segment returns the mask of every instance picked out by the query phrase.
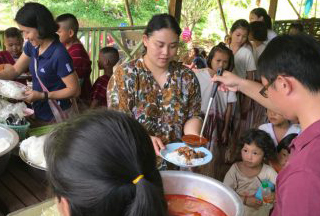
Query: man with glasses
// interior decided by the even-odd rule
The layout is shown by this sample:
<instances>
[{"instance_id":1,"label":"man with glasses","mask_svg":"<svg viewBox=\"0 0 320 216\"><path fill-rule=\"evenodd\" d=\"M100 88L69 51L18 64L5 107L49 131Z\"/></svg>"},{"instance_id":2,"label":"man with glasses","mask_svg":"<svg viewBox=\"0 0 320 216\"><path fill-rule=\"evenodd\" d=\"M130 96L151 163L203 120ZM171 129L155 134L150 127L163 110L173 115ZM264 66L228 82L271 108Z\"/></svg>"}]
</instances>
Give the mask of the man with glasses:
<instances>
[{"instance_id":1,"label":"man with glasses","mask_svg":"<svg viewBox=\"0 0 320 216\"><path fill-rule=\"evenodd\" d=\"M304 35L290 36L286 35L277 37L270 42L260 57L258 64L258 71L260 72L262 84L260 83L240 78L229 72L225 72L222 77L214 77L212 81L218 81L222 83L221 88L234 91L240 91L258 102L267 108L281 114L286 118L290 120L299 120L303 132L294 140L290 146L291 150L291 155L286 167L278 174L276 189L276 204L272 216L293 216L297 215L302 216L320 215L320 207L319 203L320 197L320 44L310 36Z\"/></svg>"}]
</instances>

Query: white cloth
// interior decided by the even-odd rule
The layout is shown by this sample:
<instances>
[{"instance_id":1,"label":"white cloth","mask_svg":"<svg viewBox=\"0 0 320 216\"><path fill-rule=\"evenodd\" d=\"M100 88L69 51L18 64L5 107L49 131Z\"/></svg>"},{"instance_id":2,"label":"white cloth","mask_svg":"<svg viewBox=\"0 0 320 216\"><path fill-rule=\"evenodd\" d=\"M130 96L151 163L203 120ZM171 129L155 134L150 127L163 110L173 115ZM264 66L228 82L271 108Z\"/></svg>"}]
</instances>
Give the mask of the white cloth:
<instances>
[{"instance_id":1,"label":"white cloth","mask_svg":"<svg viewBox=\"0 0 320 216\"><path fill-rule=\"evenodd\" d=\"M260 125L258 129L262 130L266 132L270 135L274 142L275 146L279 145L278 144L275 133L273 128L273 124L271 123L268 123ZM290 134L295 133L299 134L301 132L301 128L300 128L299 124L291 124L283 138Z\"/></svg>"},{"instance_id":2,"label":"white cloth","mask_svg":"<svg viewBox=\"0 0 320 216\"><path fill-rule=\"evenodd\" d=\"M207 107L211 96L211 92L213 87L213 83L211 81L211 77L208 68L204 68L206 69L197 70L199 71L195 73L197 77L200 84L201 94L201 111L206 114ZM219 113L224 114L226 111L228 102L229 103L233 103L237 101L236 93L231 91L223 92L225 91L219 91L218 89L216 97L220 99L220 100ZM213 108L217 106L211 105L212 109ZM214 110L211 110L210 113L214 112ZM214 100L214 102L216 101L218 100Z\"/></svg>"},{"instance_id":3,"label":"white cloth","mask_svg":"<svg viewBox=\"0 0 320 216\"><path fill-rule=\"evenodd\" d=\"M226 175L224 179L224 184L232 188L238 194L243 196L247 195L248 196L254 195L258 189L261 184L260 180L268 180L275 184L276 182L277 173L270 165L263 164L262 168L260 172L257 176L252 177L248 177L243 173L241 171L237 163L234 163L229 170ZM269 216L270 208L264 205L257 209L249 207L245 205L245 216Z\"/></svg>"},{"instance_id":4,"label":"white cloth","mask_svg":"<svg viewBox=\"0 0 320 216\"><path fill-rule=\"evenodd\" d=\"M255 63L257 66L258 60L259 58L262 53L266 47L267 45L264 43L261 44L257 47L253 48L253 55L254 57Z\"/></svg>"},{"instance_id":5,"label":"white cloth","mask_svg":"<svg viewBox=\"0 0 320 216\"><path fill-rule=\"evenodd\" d=\"M271 40L277 36L277 34L272 30L268 29L267 34L267 38L266 43L270 42Z\"/></svg>"},{"instance_id":6,"label":"white cloth","mask_svg":"<svg viewBox=\"0 0 320 216\"><path fill-rule=\"evenodd\" d=\"M235 66L234 70L236 74L242 78L246 78L247 76L247 71L254 71L256 70L256 66L252 51L252 48L244 45L238 50L234 56L234 60Z\"/></svg>"}]
</instances>

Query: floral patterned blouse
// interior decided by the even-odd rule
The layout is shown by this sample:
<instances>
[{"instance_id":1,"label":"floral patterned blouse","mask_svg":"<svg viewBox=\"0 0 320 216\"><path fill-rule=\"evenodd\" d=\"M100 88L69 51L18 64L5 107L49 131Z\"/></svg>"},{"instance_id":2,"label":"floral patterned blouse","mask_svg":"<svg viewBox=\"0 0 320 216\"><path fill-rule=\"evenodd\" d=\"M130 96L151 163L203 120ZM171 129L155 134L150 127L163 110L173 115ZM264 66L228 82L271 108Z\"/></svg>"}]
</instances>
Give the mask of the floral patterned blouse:
<instances>
[{"instance_id":1,"label":"floral patterned blouse","mask_svg":"<svg viewBox=\"0 0 320 216\"><path fill-rule=\"evenodd\" d=\"M162 89L145 65L142 59L139 59L125 64L117 68L117 69L109 81L107 95L108 107L112 109L127 113L132 116L142 124L151 136L155 136L160 138L164 144L167 144L181 138L183 134L183 127L186 121L194 117L200 118L201 108L201 95L199 83L193 71L176 62L171 62L166 75L167 80Z\"/></svg>"}]
</instances>

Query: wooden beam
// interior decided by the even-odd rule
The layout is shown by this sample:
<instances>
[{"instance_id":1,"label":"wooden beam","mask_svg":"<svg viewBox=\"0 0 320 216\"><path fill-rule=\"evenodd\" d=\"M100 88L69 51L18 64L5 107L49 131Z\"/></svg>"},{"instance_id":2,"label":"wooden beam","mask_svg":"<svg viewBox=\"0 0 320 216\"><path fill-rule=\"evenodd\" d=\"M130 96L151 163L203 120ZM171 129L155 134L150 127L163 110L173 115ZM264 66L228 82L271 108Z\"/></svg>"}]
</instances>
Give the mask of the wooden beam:
<instances>
[{"instance_id":1,"label":"wooden beam","mask_svg":"<svg viewBox=\"0 0 320 216\"><path fill-rule=\"evenodd\" d=\"M291 1L292 0L288 0L288 2L298 17L298 19L301 19L299 12L298 12Z\"/></svg>"},{"instance_id":2,"label":"wooden beam","mask_svg":"<svg viewBox=\"0 0 320 216\"><path fill-rule=\"evenodd\" d=\"M125 6L126 12L130 22L130 26L133 26L133 24L134 26L132 17L129 4L128 0L125 0Z\"/></svg>"},{"instance_id":3,"label":"wooden beam","mask_svg":"<svg viewBox=\"0 0 320 216\"><path fill-rule=\"evenodd\" d=\"M226 23L224 14L222 5L221 0L218 0L219 7L220 11L221 19L222 17L223 25L225 30L225 34L228 35L228 29Z\"/></svg>"},{"instance_id":4,"label":"wooden beam","mask_svg":"<svg viewBox=\"0 0 320 216\"><path fill-rule=\"evenodd\" d=\"M180 23L181 14L182 4L182 0L170 0L169 7L169 14L175 17L178 23Z\"/></svg>"},{"instance_id":5,"label":"wooden beam","mask_svg":"<svg viewBox=\"0 0 320 216\"><path fill-rule=\"evenodd\" d=\"M278 0L270 0L269 11L268 10L269 15L273 21L275 20L277 9Z\"/></svg>"}]
</instances>

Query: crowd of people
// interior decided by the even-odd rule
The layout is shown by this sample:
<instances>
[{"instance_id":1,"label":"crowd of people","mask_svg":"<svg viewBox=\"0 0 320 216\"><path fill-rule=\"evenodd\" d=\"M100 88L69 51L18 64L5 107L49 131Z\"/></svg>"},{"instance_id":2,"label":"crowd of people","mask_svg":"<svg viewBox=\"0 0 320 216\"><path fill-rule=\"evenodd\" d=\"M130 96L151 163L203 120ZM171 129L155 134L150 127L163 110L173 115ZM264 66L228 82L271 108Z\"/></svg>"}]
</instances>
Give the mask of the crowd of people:
<instances>
[{"instance_id":1,"label":"crowd of people","mask_svg":"<svg viewBox=\"0 0 320 216\"><path fill-rule=\"evenodd\" d=\"M161 162L159 152L169 143L181 141L183 135L190 134L199 135L215 81L221 83L209 112L209 119L203 134L209 141L207 148L215 155L212 162L195 171L222 181L240 196L245 206L245 215L278 215L316 215L320 210L315 197L319 197L320 183L317 153L320 149L317 145L320 114L318 110L320 79L316 73L320 70L320 46L312 37L303 34L303 25L296 23L290 26L289 35L277 36L273 30L271 20L264 8L257 8L251 11L248 21L241 19L234 22L225 41L211 48L208 56L198 48L193 48L190 55L191 63L174 61L177 54L181 29L175 18L167 14L154 15L148 23L143 36L144 53L140 58L119 65L119 51L111 46L100 49L98 66L105 73L91 85L90 78L92 61L77 36L79 23L73 14L62 14L55 19L46 7L37 3L26 3L17 13L15 19L20 29L12 27L5 31L5 51L0 51L0 64L4 64L0 79L27 81L19 78L23 73L30 72L32 79L32 89L26 92L26 102L31 104L36 114L29 119L34 127L64 121L78 113L78 117L57 129L46 142L45 153L48 169L48 179L63 215L166 215L167 207L164 200L162 182L157 168ZM275 187L275 191L268 201L268 205L257 195L263 179ZM216 76L219 69L224 71L222 76ZM82 113L85 108L90 108L86 114ZM105 106L104 110L91 110ZM118 113L110 110L115 110L129 115ZM21 32L26 40L24 44Z\"/></svg>"}]
</instances>

